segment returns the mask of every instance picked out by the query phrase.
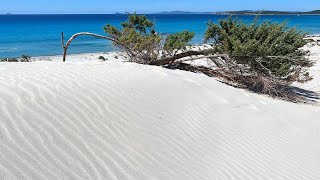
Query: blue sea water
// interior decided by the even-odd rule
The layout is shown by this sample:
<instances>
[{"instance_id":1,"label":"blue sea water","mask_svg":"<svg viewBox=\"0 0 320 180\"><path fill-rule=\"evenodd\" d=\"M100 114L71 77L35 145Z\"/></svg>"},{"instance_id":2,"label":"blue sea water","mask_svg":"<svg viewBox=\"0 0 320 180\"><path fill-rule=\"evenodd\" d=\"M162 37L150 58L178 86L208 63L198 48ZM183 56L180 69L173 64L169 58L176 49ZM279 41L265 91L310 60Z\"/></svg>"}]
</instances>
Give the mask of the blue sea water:
<instances>
[{"instance_id":1,"label":"blue sea water","mask_svg":"<svg viewBox=\"0 0 320 180\"><path fill-rule=\"evenodd\" d=\"M65 33L66 39L70 37L74 33L83 31L104 34L102 26L108 23L113 25L117 25L126 20L127 15L0 15L0 57L18 57L25 54L33 56L50 55L55 55L62 54L61 39L61 32ZM194 31L196 35L192 42L194 44L199 44L203 42L203 36L206 29L206 23L210 20L214 22L227 17L222 15L197 14L179 15L148 15L150 19L156 22L156 31L162 33L172 33L184 30ZM320 34L320 16L312 15L299 16L295 15L284 15L280 16L260 16L261 20L269 20L278 22L287 21L289 26L296 27L311 34ZM91 37L82 37L75 40L68 53L106 52L116 50L109 42ZM248 23L253 21L254 16L240 16L238 17Z\"/></svg>"}]
</instances>

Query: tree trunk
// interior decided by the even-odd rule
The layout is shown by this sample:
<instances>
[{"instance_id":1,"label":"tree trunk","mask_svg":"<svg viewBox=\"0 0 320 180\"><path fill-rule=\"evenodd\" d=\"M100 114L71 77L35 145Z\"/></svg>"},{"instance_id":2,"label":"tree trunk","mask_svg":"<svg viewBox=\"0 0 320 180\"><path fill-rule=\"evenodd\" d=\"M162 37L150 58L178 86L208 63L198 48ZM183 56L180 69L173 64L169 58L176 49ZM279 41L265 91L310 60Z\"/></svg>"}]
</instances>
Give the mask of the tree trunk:
<instances>
[{"instance_id":1,"label":"tree trunk","mask_svg":"<svg viewBox=\"0 0 320 180\"><path fill-rule=\"evenodd\" d=\"M213 52L214 49L204 49L206 50L195 51L191 51L183 52L179 54L173 55L175 56L166 57L159 59L156 60L150 63L150 65L155 65L159 66L161 65L168 64L178 59L179 59L190 56L197 55L207 55Z\"/></svg>"}]
</instances>

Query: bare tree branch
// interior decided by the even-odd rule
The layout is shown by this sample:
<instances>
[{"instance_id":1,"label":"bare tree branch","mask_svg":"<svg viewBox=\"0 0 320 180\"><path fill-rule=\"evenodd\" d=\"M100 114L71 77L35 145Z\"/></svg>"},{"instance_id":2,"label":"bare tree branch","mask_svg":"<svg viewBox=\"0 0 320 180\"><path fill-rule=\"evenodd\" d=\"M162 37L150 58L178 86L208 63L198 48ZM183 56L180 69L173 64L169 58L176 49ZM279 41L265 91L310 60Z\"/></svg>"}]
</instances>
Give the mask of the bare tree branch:
<instances>
[{"instance_id":1,"label":"bare tree branch","mask_svg":"<svg viewBox=\"0 0 320 180\"><path fill-rule=\"evenodd\" d=\"M128 47L117 40L113 38L106 36L104 36L92 33L86 32L75 33L67 42L65 46L64 43L64 36L62 32L62 39L61 37L62 43L62 44L64 51L63 58L63 62L65 62L67 53L67 51L70 45L74 39L80 36L91 36L104 39L111 41L120 45L129 53L134 56L134 54L129 47Z\"/></svg>"},{"instance_id":2,"label":"bare tree branch","mask_svg":"<svg viewBox=\"0 0 320 180\"><path fill-rule=\"evenodd\" d=\"M204 49L206 50L194 51L190 51L184 52L168 57L161 58L154 61L149 64L151 65L155 65L159 66L161 65L168 64L176 60L186 57L197 55L207 55L213 52L214 49Z\"/></svg>"}]
</instances>

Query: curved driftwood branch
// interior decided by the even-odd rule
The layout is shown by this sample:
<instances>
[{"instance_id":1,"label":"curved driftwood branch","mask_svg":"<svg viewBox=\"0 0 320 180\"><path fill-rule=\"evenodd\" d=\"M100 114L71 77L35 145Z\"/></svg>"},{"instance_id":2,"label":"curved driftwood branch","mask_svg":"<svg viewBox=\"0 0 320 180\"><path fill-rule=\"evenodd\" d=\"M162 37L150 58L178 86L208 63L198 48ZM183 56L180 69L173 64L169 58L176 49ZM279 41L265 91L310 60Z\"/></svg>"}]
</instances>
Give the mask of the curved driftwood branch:
<instances>
[{"instance_id":1,"label":"curved driftwood branch","mask_svg":"<svg viewBox=\"0 0 320 180\"><path fill-rule=\"evenodd\" d=\"M74 39L80 36L91 36L104 39L111 41L120 45L132 55L134 55L134 54L129 47L128 47L117 40L113 38L106 36L104 36L97 34L86 32L81 32L74 34L67 42L65 46L64 44L64 36L62 32L62 46L64 50L63 57L63 62L65 62L67 53L67 51L70 45Z\"/></svg>"}]
</instances>

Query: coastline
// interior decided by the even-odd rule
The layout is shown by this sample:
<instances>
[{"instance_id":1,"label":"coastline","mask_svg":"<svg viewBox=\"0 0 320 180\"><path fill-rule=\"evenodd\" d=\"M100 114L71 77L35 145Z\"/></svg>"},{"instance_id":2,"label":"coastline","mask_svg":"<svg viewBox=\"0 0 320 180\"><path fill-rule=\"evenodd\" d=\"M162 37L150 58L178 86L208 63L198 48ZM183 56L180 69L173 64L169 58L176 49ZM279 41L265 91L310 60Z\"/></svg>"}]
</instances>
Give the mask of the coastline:
<instances>
[{"instance_id":1,"label":"coastline","mask_svg":"<svg viewBox=\"0 0 320 180\"><path fill-rule=\"evenodd\" d=\"M87 53L69 54L68 53L66 62L72 62L77 61L75 62L82 61L125 61L125 57L123 57L123 53L118 51L114 51L110 52L97 52ZM54 55L50 56L39 56L31 57L31 61L49 61L58 62L63 60L63 55ZM101 57L105 58L104 59L104 60L100 58Z\"/></svg>"},{"instance_id":2,"label":"coastline","mask_svg":"<svg viewBox=\"0 0 320 180\"><path fill-rule=\"evenodd\" d=\"M112 60L112 61L116 60L120 60L125 61L126 58L122 57L123 53L119 51L110 51L106 52L92 52L80 53L68 54L67 57L68 61L91 61L102 60L98 58L100 57L104 57L106 61L107 60ZM57 54L59 55L48 55L32 56L31 59L33 61L62 61L62 54ZM312 40L320 46L320 36L319 32L314 34L309 34L305 36L305 39ZM197 44L191 46L196 48L198 47L202 48L207 44ZM12 58L21 59L21 56Z\"/></svg>"},{"instance_id":3,"label":"coastline","mask_svg":"<svg viewBox=\"0 0 320 180\"><path fill-rule=\"evenodd\" d=\"M115 15L83 15L12 15L0 17L0 21L3 27L8 27L0 29L0 58L12 57L19 57L23 54L31 56L41 56L62 54L60 35L63 30L67 39L76 32L91 32L101 34L105 34L101 28L105 23L119 24L126 19L126 15L121 16ZM206 29L206 22L211 21L216 22L226 16L214 15L190 15L191 20L184 15L167 15L156 14L148 16L155 21L156 19L158 32L168 33L172 33L188 29L196 34L192 44L203 43L203 36ZM261 20L269 19L270 21L280 22L288 20L289 27L296 27L303 31L313 34L320 33L320 19L316 16L298 16L262 16ZM90 39L80 40L72 45L72 50L70 49L69 53L88 52L92 50L98 52L102 52L111 50L115 50L109 44L102 40ZM241 16L240 19L247 22L252 22L255 16ZM171 20L174 18L177 23L172 24ZM5 29L14 29L14 31L9 31ZM27 27L25 21L29 22ZM50 28L46 25L50 23Z\"/></svg>"}]
</instances>

